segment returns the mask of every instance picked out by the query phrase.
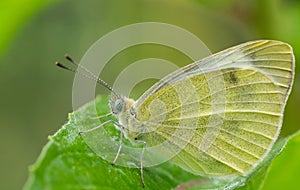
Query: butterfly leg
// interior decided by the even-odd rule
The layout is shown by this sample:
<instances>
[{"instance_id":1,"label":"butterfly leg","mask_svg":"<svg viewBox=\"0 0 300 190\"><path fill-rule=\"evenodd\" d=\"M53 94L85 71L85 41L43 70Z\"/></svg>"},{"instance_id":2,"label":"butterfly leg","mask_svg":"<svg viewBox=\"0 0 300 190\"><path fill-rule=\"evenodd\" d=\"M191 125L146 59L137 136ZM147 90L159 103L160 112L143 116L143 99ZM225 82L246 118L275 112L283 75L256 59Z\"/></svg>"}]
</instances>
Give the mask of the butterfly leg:
<instances>
[{"instance_id":1,"label":"butterfly leg","mask_svg":"<svg viewBox=\"0 0 300 190\"><path fill-rule=\"evenodd\" d=\"M144 179L143 172L143 161L144 153L146 146L146 142L143 142L143 147L141 155L141 167L140 165L141 178L142 186L145 187Z\"/></svg>"},{"instance_id":2,"label":"butterfly leg","mask_svg":"<svg viewBox=\"0 0 300 190\"><path fill-rule=\"evenodd\" d=\"M146 142L144 141L138 141L136 142L141 143L143 144L142 153L141 151L140 166L140 171L141 179L142 187L144 188L145 186L143 172L143 165L144 153L146 146Z\"/></svg>"},{"instance_id":3,"label":"butterfly leg","mask_svg":"<svg viewBox=\"0 0 300 190\"><path fill-rule=\"evenodd\" d=\"M112 115L112 113L109 113L107 114L95 117L89 117L89 119L99 119L107 117Z\"/></svg>"},{"instance_id":4,"label":"butterfly leg","mask_svg":"<svg viewBox=\"0 0 300 190\"><path fill-rule=\"evenodd\" d=\"M113 120L109 120L107 121L106 121L99 125L93 128L87 130L81 131L80 130L79 134L82 134L90 132L100 128L105 125L109 123L112 123L118 126L119 128L120 124Z\"/></svg>"},{"instance_id":5,"label":"butterfly leg","mask_svg":"<svg viewBox=\"0 0 300 190\"><path fill-rule=\"evenodd\" d=\"M113 166L116 162L118 158L122 147L123 135L122 127L120 126L118 126L120 130L120 142L118 150L116 155L112 163Z\"/></svg>"},{"instance_id":6,"label":"butterfly leg","mask_svg":"<svg viewBox=\"0 0 300 190\"><path fill-rule=\"evenodd\" d=\"M123 135L122 136L123 131L121 130L123 130L123 126L122 126L117 122L113 120L109 120L107 121L106 121L98 126L84 131L80 131L79 133L81 134L90 132L95 130L109 123L113 123L120 131L120 144L116 155L112 163L113 166L117 160L118 157L120 153L122 147ZM100 117L105 117L111 115L111 113L107 114Z\"/></svg>"}]
</instances>

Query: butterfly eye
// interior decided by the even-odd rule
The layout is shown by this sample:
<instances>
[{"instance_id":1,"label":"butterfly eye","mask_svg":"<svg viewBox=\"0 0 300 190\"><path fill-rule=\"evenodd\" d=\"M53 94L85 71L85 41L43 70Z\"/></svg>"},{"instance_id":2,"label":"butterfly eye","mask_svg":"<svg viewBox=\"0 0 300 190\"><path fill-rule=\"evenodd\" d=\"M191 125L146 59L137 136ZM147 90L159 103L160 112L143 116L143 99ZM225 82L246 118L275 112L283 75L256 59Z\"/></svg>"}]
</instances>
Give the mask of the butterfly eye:
<instances>
[{"instance_id":1,"label":"butterfly eye","mask_svg":"<svg viewBox=\"0 0 300 190\"><path fill-rule=\"evenodd\" d=\"M114 107L114 113L116 113L116 114L121 112L123 107L124 102L120 99L116 100Z\"/></svg>"}]
</instances>

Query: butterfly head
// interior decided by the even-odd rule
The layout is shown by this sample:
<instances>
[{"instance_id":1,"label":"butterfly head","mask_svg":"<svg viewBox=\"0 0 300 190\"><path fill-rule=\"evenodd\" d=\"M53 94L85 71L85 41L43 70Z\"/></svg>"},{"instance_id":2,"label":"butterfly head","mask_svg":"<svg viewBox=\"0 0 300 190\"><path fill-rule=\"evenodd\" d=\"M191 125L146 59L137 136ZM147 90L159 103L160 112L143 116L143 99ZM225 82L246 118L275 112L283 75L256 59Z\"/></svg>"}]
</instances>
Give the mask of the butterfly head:
<instances>
[{"instance_id":1,"label":"butterfly head","mask_svg":"<svg viewBox=\"0 0 300 190\"><path fill-rule=\"evenodd\" d=\"M133 108L134 100L128 98L123 96L115 96L115 95L111 97L109 103L111 111L118 119L120 115L129 114L133 116L134 116Z\"/></svg>"},{"instance_id":2,"label":"butterfly head","mask_svg":"<svg viewBox=\"0 0 300 190\"><path fill-rule=\"evenodd\" d=\"M124 97L118 96L113 96L110 98L109 105L111 110L113 114L117 116L120 112L122 112L124 105L124 101L125 103Z\"/></svg>"},{"instance_id":3,"label":"butterfly head","mask_svg":"<svg viewBox=\"0 0 300 190\"><path fill-rule=\"evenodd\" d=\"M134 105L135 101L126 97L122 96L112 96L109 102L110 107L111 111L115 116L118 120L118 122L122 127L122 131L125 137L128 139L132 140L139 136L140 132L140 129L139 129L141 125L137 122L136 117L136 113L134 109Z\"/></svg>"}]
</instances>

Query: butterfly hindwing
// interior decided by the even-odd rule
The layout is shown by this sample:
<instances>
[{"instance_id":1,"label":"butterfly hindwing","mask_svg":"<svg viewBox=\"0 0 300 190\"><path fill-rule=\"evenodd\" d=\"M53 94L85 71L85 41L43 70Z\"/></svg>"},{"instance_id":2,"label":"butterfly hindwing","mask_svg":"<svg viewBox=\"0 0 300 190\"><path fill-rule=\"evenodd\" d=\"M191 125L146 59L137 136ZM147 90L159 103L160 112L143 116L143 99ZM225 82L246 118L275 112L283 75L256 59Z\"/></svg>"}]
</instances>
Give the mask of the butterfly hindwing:
<instances>
[{"instance_id":1,"label":"butterfly hindwing","mask_svg":"<svg viewBox=\"0 0 300 190\"><path fill-rule=\"evenodd\" d=\"M237 174L244 174L257 164L270 150L277 138L282 124L283 112L290 90L293 81L294 59L290 46L282 42L263 40L246 43L223 51L189 65L178 71L172 73L149 89L137 102L135 106L137 110L137 119L144 124L146 130L142 137L147 143L147 147L156 146L163 143L161 153L170 156L174 162L188 171L201 175L222 176Z\"/></svg>"}]
</instances>

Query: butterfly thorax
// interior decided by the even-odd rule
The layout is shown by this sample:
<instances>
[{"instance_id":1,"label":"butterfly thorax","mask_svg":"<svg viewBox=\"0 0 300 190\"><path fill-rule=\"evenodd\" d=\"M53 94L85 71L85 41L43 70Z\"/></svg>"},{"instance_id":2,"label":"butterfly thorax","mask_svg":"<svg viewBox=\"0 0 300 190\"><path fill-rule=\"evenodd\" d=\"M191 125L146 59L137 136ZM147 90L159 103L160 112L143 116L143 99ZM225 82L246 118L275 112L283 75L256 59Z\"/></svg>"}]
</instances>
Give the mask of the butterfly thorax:
<instances>
[{"instance_id":1,"label":"butterfly thorax","mask_svg":"<svg viewBox=\"0 0 300 190\"><path fill-rule=\"evenodd\" d=\"M133 105L134 105L135 101L132 99L125 97L120 96L118 97L115 96L110 99L110 108L112 112L118 120L119 125L121 126L117 126L127 139L132 140L136 140L143 132L143 128L144 128L141 122L139 122L136 118L136 113Z\"/></svg>"}]
</instances>

